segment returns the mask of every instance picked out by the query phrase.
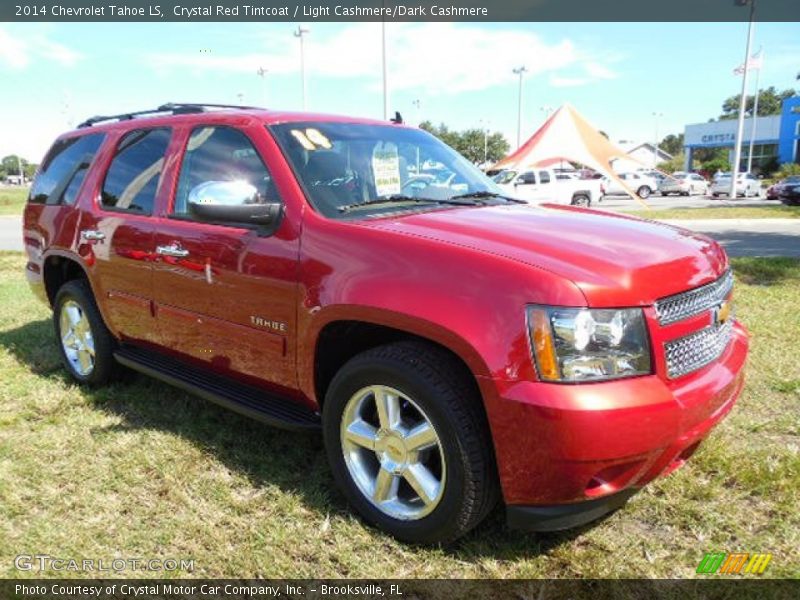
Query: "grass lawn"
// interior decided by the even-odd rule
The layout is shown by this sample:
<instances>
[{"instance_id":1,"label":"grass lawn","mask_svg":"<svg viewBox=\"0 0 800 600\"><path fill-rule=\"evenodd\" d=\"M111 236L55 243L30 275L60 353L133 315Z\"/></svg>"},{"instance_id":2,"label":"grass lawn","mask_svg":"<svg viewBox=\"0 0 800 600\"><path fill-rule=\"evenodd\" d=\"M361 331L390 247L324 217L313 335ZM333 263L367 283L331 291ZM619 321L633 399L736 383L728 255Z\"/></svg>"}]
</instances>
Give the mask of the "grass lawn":
<instances>
[{"instance_id":1,"label":"grass lawn","mask_svg":"<svg viewBox=\"0 0 800 600\"><path fill-rule=\"evenodd\" d=\"M766 577L800 576L800 362L800 317L796 307L800 290L800 261L785 259L735 259L737 312L754 334L747 386L739 403L685 467L634 496L625 509L594 525L562 534L536 535L506 530L499 508L475 531L450 549L405 546L359 522L335 490L318 437L294 434L268 428L144 377L93 392L71 384L58 360L48 309L34 300L23 278L24 259L19 253L0 254L0 577L37 576L14 571L13 558L20 553L110 560L115 557L194 558L196 577L494 577L692 577L705 551L773 552Z\"/></svg>"},{"instance_id":2,"label":"grass lawn","mask_svg":"<svg viewBox=\"0 0 800 600\"><path fill-rule=\"evenodd\" d=\"M745 207L725 206L706 208L688 208L639 210L621 211L626 214L654 220L681 219L750 219L773 218L800 218L800 206L775 205L777 206L765 206Z\"/></svg>"},{"instance_id":3,"label":"grass lawn","mask_svg":"<svg viewBox=\"0 0 800 600\"><path fill-rule=\"evenodd\" d=\"M23 210L24 205L27 199L29 190L27 187L2 187L0 190L0 216L7 215L21 215Z\"/></svg>"}]
</instances>

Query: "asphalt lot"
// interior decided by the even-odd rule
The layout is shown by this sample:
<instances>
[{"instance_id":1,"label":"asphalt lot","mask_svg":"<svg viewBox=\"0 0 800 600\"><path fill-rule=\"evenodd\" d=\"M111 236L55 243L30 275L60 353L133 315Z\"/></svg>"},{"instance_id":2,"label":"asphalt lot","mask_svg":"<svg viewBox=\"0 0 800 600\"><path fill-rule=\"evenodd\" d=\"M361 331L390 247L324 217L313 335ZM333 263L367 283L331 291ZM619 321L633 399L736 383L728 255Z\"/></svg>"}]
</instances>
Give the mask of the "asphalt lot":
<instances>
[{"instance_id":1,"label":"asphalt lot","mask_svg":"<svg viewBox=\"0 0 800 600\"><path fill-rule=\"evenodd\" d=\"M783 256L800 257L800 219L707 219L705 220L675 220L673 224L707 234L721 242L731 256ZM0 217L0 250L23 250L21 231L21 218L12 216ZM688 207L719 206L732 201L715 199L671 197L665 198L655 197L648 200L648 204L654 209ZM605 199L598 207L607 210L634 210L641 207L639 203L627 197L611 197ZM774 205L777 201L757 200L735 200L737 206L757 206Z\"/></svg>"},{"instance_id":2,"label":"asphalt lot","mask_svg":"<svg viewBox=\"0 0 800 600\"><path fill-rule=\"evenodd\" d=\"M692 196L688 197L672 195L665 197L658 195L652 195L644 201L653 209L690 208L702 208L728 206L746 207L755 206L779 206L781 201L762 198L740 198L732 200L724 196L717 198L709 196ZM627 211L636 210L647 210L641 203L627 196L606 196L599 202L591 206L595 208L614 211L621 210Z\"/></svg>"},{"instance_id":3,"label":"asphalt lot","mask_svg":"<svg viewBox=\"0 0 800 600\"><path fill-rule=\"evenodd\" d=\"M0 250L23 250L21 226L21 217L11 216L0 216Z\"/></svg>"}]
</instances>

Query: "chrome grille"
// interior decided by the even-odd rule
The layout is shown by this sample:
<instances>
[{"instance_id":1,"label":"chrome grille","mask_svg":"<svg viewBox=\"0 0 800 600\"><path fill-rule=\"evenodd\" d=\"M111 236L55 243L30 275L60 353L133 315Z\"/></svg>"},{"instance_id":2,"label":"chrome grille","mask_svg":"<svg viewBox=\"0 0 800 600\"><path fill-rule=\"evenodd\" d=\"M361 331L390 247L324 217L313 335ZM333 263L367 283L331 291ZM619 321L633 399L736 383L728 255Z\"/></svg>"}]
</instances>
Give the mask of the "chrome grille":
<instances>
[{"instance_id":1,"label":"chrome grille","mask_svg":"<svg viewBox=\"0 0 800 600\"><path fill-rule=\"evenodd\" d=\"M655 307L660 325L667 325L701 313L711 309L725 300L731 291L733 284L733 275L730 269L715 281L692 290L664 298L656 302Z\"/></svg>"},{"instance_id":2,"label":"chrome grille","mask_svg":"<svg viewBox=\"0 0 800 600\"><path fill-rule=\"evenodd\" d=\"M730 342L732 335L734 319L732 317L719 326L713 325L676 340L664 344L668 375L671 378L676 378L702 368L720 357Z\"/></svg>"}]
</instances>

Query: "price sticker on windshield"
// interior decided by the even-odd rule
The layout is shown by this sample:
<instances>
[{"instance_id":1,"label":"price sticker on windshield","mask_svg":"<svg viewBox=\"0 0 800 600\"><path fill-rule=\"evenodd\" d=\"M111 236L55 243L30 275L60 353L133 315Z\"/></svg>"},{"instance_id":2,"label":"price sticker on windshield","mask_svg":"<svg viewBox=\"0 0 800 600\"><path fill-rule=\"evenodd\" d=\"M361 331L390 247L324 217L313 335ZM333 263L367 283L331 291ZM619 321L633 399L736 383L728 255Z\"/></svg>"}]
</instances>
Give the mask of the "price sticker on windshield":
<instances>
[{"instance_id":1,"label":"price sticker on windshield","mask_svg":"<svg viewBox=\"0 0 800 600\"><path fill-rule=\"evenodd\" d=\"M401 193L400 162L397 147L393 144L387 144L382 147L376 147L373 151L372 164L376 193L379 197L384 196L389 196Z\"/></svg>"}]
</instances>

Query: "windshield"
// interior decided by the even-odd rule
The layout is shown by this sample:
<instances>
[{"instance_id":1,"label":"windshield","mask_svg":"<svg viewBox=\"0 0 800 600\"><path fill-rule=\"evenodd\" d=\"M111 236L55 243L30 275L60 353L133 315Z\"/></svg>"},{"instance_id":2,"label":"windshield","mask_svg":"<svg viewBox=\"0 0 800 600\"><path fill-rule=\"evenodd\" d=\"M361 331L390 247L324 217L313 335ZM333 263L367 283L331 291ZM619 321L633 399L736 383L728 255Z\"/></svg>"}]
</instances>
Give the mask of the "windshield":
<instances>
[{"instance_id":1,"label":"windshield","mask_svg":"<svg viewBox=\"0 0 800 600\"><path fill-rule=\"evenodd\" d=\"M400 210L439 208L454 198L479 193L502 194L501 190L473 165L453 150L425 131L398 126L327 122L298 122L268 126L294 170L312 205L324 215L333 218L360 217ZM451 204L470 205L469 201L459 201ZM482 200L474 205L488 203Z\"/></svg>"},{"instance_id":2,"label":"windshield","mask_svg":"<svg viewBox=\"0 0 800 600\"><path fill-rule=\"evenodd\" d=\"M516 176L517 172L513 170L504 170L499 173L492 178L495 183L500 184L507 184L511 183Z\"/></svg>"}]
</instances>

